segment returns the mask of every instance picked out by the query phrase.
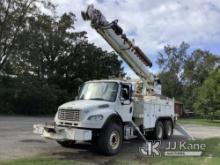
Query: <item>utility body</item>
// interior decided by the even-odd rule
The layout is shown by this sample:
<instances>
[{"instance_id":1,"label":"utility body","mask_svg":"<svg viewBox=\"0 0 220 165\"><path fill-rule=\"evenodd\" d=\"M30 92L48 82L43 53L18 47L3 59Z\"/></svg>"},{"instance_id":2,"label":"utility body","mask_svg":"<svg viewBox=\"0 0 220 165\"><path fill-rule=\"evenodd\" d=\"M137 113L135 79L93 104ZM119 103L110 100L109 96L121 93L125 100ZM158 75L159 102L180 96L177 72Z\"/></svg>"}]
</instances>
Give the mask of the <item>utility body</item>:
<instances>
[{"instance_id":1,"label":"utility body","mask_svg":"<svg viewBox=\"0 0 220 165\"><path fill-rule=\"evenodd\" d=\"M91 21L91 25L112 47L119 55L132 69L141 79L137 81L117 79L96 80L85 82L83 86L79 89L79 93L76 100L64 104L59 107L54 120L54 124L40 124L34 125L34 133L39 134L46 138L55 140L64 147L69 147L74 146L74 143L80 141L87 141L96 145L103 154L110 155L117 154L121 148L123 140L128 140L139 137L146 141L146 137L150 137L158 140L167 139L172 136L175 122L174 105L174 100L161 95L161 86L158 78L148 71L148 67L152 66L151 62L139 47L135 46L134 42L129 40L123 32L123 29L118 25L116 21L109 23L100 11L95 9L93 5L89 5L86 11L82 12L82 16L85 21Z\"/></svg>"}]
</instances>

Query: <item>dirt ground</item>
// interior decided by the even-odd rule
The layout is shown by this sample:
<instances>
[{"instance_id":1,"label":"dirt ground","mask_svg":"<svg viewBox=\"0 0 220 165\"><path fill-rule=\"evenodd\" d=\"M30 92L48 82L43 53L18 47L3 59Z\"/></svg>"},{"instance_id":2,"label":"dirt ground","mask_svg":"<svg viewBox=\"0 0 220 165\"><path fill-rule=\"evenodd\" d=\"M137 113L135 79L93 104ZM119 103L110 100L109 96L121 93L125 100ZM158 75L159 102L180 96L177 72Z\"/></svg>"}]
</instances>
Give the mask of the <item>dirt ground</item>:
<instances>
[{"instance_id":1,"label":"dirt ground","mask_svg":"<svg viewBox=\"0 0 220 165\"><path fill-rule=\"evenodd\" d=\"M45 139L39 136L32 133L32 128L34 124L49 122L54 119L50 117L14 117L0 116L0 160L5 160L14 159L46 154L51 156L55 156L64 159L69 159L80 160L97 164L106 164L110 163L119 157L124 157L130 159L134 159L140 156L138 149L143 145L143 141L136 139L129 141L124 141L122 150L119 155L111 157L102 156L96 152L95 147L89 144L77 144L74 149L67 149L60 146L54 141ZM186 125L185 128L188 131L196 138L204 138L214 136L220 137L220 128L216 127L201 126L203 127ZM171 141L182 141L187 139L182 134L175 130ZM166 147L167 141L163 141L162 147Z\"/></svg>"}]
</instances>

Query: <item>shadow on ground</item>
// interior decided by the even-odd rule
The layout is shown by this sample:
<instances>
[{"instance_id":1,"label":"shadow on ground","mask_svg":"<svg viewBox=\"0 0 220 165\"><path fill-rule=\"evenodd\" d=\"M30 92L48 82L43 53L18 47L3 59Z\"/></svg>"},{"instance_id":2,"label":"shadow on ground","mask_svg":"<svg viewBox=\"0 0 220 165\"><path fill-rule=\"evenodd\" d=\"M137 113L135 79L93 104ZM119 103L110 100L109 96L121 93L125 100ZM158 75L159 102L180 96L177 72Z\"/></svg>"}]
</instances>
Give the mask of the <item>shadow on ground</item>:
<instances>
[{"instance_id":1,"label":"shadow on ground","mask_svg":"<svg viewBox=\"0 0 220 165\"><path fill-rule=\"evenodd\" d=\"M144 156L139 153L139 147L143 146L143 141L139 139L134 139L129 141L124 141L122 148L122 149L118 155L112 156L105 156L100 154L97 150L96 146L92 145L88 143L82 143L76 144L75 143L74 148L66 150L67 151L54 151L49 154L49 156L64 160L76 160L88 163L95 164L105 164L105 165L109 164L113 164L118 159L130 161L128 160L141 160ZM175 135L169 140L164 140L160 146L160 150L163 151L167 146L169 141L185 141L186 139L179 135Z\"/></svg>"}]
</instances>

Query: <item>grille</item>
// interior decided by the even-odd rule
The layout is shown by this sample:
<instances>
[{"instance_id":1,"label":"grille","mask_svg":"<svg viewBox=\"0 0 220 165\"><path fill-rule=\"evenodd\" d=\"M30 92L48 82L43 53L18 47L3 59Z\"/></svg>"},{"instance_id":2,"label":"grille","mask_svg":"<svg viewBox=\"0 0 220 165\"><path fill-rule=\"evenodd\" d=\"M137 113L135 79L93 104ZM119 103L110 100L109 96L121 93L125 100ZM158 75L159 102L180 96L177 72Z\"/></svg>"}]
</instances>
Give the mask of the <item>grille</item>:
<instances>
[{"instance_id":1,"label":"grille","mask_svg":"<svg viewBox=\"0 0 220 165\"><path fill-rule=\"evenodd\" d=\"M61 120L74 121L79 121L79 110L72 110L60 109L58 114L58 118Z\"/></svg>"}]
</instances>

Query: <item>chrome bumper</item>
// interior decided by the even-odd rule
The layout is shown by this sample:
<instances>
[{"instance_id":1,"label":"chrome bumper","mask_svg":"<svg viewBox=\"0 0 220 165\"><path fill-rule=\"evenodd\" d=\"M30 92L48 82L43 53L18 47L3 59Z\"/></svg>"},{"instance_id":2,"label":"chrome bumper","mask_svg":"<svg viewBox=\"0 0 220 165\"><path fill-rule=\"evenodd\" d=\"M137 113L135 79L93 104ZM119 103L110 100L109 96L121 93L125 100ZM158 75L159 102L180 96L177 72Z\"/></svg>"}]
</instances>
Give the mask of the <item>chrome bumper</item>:
<instances>
[{"instance_id":1,"label":"chrome bumper","mask_svg":"<svg viewBox=\"0 0 220 165\"><path fill-rule=\"evenodd\" d=\"M38 124L33 126L33 133L38 134L39 134L44 137L49 139L60 140L64 141L67 140L85 141L91 140L92 138L92 131L90 130L83 129L69 128L65 127L61 127L54 125L48 125Z\"/></svg>"}]
</instances>

